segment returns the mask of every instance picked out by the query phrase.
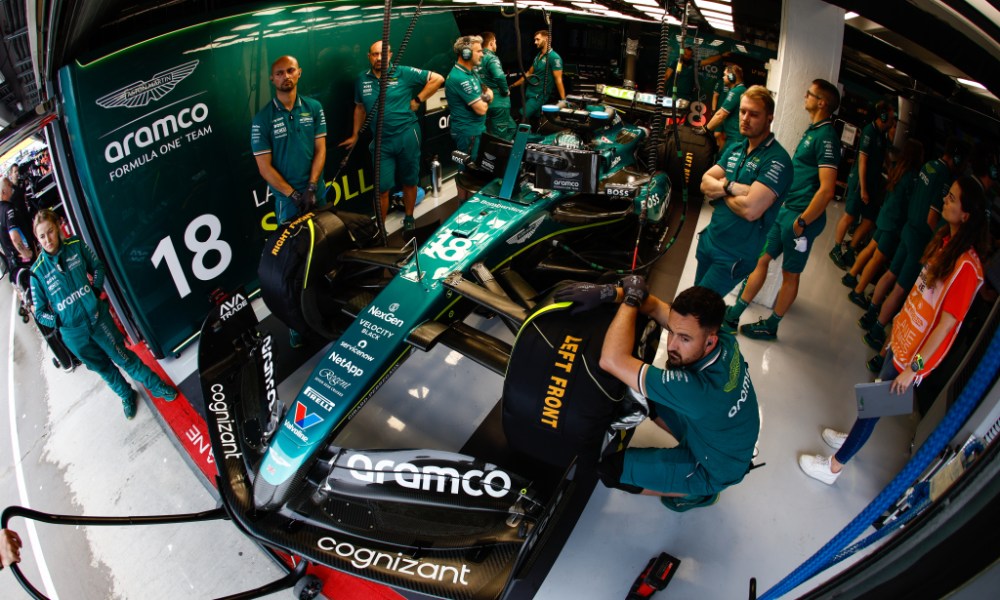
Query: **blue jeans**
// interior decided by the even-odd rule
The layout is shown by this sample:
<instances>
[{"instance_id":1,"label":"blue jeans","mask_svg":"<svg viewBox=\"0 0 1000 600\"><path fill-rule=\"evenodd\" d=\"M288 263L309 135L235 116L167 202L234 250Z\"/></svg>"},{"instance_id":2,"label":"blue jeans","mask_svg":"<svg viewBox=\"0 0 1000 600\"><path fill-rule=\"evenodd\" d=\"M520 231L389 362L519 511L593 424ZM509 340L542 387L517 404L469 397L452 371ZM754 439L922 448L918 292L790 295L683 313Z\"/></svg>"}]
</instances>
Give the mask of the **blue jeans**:
<instances>
[{"instance_id":1,"label":"blue jeans","mask_svg":"<svg viewBox=\"0 0 1000 600\"><path fill-rule=\"evenodd\" d=\"M835 455L836 460L844 466L863 446L867 442L879 420L878 417L864 419L857 418L844 443ZM900 373L893 363L893 353L891 349L886 354L884 363L878 377L883 381L893 381Z\"/></svg>"}]
</instances>

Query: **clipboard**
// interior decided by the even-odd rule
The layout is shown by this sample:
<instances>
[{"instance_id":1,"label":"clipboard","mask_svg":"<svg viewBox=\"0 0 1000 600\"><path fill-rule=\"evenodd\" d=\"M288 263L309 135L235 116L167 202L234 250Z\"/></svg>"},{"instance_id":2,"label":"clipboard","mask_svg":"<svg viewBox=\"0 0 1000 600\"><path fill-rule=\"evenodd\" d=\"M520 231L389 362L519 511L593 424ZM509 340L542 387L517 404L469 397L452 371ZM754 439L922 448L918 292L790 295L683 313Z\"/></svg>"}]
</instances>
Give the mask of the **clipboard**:
<instances>
[{"instance_id":1,"label":"clipboard","mask_svg":"<svg viewBox=\"0 0 1000 600\"><path fill-rule=\"evenodd\" d=\"M893 393L890 388L892 383L891 381L870 383L860 383L855 385L855 389L859 418L870 418L905 414L909 414L913 411L914 391L915 385L910 385L904 394L900 395Z\"/></svg>"}]
</instances>

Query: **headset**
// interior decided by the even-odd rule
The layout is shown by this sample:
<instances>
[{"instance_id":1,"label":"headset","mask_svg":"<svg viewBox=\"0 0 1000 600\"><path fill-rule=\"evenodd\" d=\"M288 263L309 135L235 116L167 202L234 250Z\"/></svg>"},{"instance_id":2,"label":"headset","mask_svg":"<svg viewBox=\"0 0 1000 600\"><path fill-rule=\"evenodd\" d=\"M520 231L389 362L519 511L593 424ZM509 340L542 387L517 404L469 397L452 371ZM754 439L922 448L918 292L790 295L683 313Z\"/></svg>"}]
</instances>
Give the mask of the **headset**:
<instances>
[{"instance_id":1,"label":"headset","mask_svg":"<svg viewBox=\"0 0 1000 600\"><path fill-rule=\"evenodd\" d=\"M726 74L726 80L730 83L734 83L736 78L734 73L730 70L728 70Z\"/></svg>"},{"instance_id":2,"label":"headset","mask_svg":"<svg viewBox=\"0 0 1000 600\"><path fill-rule=\"evenodd\" d=\"M875 110L877 113L877 119L884 123L888 122L889 116L889 104L884 99L875 104Z\"/></svg>"},{"instance_id":3,"label":"headset","mask_svg":"<svg viewBox=\"0 0 1000 600\"><path fill-rule=\"evenodd\" d=\"M472 59L473 53L472 46L476 43L482 43L482 38L478 36L462 36L454 43L454 50L460 59L468 61Z\"/></svg>"}]
</instances>

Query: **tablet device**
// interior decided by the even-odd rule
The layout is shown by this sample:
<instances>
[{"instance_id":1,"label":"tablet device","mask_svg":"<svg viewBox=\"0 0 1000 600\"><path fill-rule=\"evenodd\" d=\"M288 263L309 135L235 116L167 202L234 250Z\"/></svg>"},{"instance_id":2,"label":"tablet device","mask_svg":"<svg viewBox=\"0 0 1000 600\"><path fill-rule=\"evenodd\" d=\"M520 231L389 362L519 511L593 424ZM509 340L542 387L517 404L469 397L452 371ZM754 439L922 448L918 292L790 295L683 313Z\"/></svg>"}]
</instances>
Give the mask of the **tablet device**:
<instances>
[{"instance_id":1,"label":"tablet device","mask_svg":"<svg viewBox=\"0 0 1000 600\"><path fill-rule=\"evenodd\" d=\"M914 396L913 391L915 386L911 384L904 394L899 395L891 391L891 381L870 383L860 383L855 385L856 398L859 418L868 418L907 414L912 413Z\"/></svg>"}]
</instances>

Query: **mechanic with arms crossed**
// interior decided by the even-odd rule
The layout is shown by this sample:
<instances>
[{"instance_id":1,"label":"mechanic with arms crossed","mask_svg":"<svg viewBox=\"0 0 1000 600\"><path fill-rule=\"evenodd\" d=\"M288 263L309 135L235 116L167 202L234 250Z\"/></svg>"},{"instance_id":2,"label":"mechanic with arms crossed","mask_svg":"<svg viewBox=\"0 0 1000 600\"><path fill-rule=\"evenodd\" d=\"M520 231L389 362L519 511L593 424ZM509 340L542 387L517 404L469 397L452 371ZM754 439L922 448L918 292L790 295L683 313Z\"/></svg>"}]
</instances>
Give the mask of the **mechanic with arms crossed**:
<instances>
[{"instance_id":1,"label":"mechanic with arms crossed","mask_svg":"<svg viewBox=\"0 0 1000 600\"><path fill-rule=\"evenodd\" d=\"M745 91L740 101L740 132L746 138L740 143L729 146L725 155L703 175L700 190L708 200L722 199L715 207L708 227L701 233L696 250L697 265L695 283L712 289L724 296L752 272L780 207L782 197L791 184L793 174L791 158L771 132L775 104L770 92L764 87L756 85Z\"/></svg>"},{"instance_id":2,"label":"mechanic with arms crossed","mask_svg":"<svg viewBox=\"0 0 1000 600\"><path fill-rule=\"evenodd\" d=\"M469 154L472 159L477 158L480 137L485 130L488 108L494 98L493 93L488 87L484 86L477 69L483 59L484 54L481 36L464 36L457 39L453 47L456 54L456 63L447 77L445 85L445 93L451 113L450 134L458 150Z\"/></svg>"},{"instance_id":3,"label":"mechanic with arms crossed","mask_svg":"<svg viewBox=\"0 0 1000 600\"><path fill-rule=\"evenodd\" d=\"M677 511L713 504L722 490L741 481L749 469L760 428L757 399L744 358L733 335L720 330L726 307L720 294L699 285L683 291L671 305L648 293L643 277L632 275L623 279L621 286L580 283L569 286L556 293L556 300L570 300L581 305L573 310L585 310L601 303L622 302L604 338L600 367L650 400L650 418L680 442L675 448L633 448L604 457L598 470L605 485L634 493L660 496L665 507ZM640 313L651 317L668 332L666 369L643 363L634 356L636 319Z\"/></svg>"},{"instance_id":4,"label":"mechanic with arms crossed","mask_svg":"<svg viewBox=\"0 0 1000 600\"><path fill-rule=\"evenodd\" d=\"M105 278L104 266L93 251L80 239L73 237L61 241L58 215L45 208L34 217L35 232L42 250L32 267L31 288L35 319L41 325L58 329L66 346L91 370L99 374L121 399L125 416L129 420L135 416L137 407L135 391L115 366L121 367L127 374L149 390L152 395L169 402L176 398L177 392L141 361L137 355L125 346L123 337L111 316L108 303L99 299Z\"/></svg>"}]
</instances>

